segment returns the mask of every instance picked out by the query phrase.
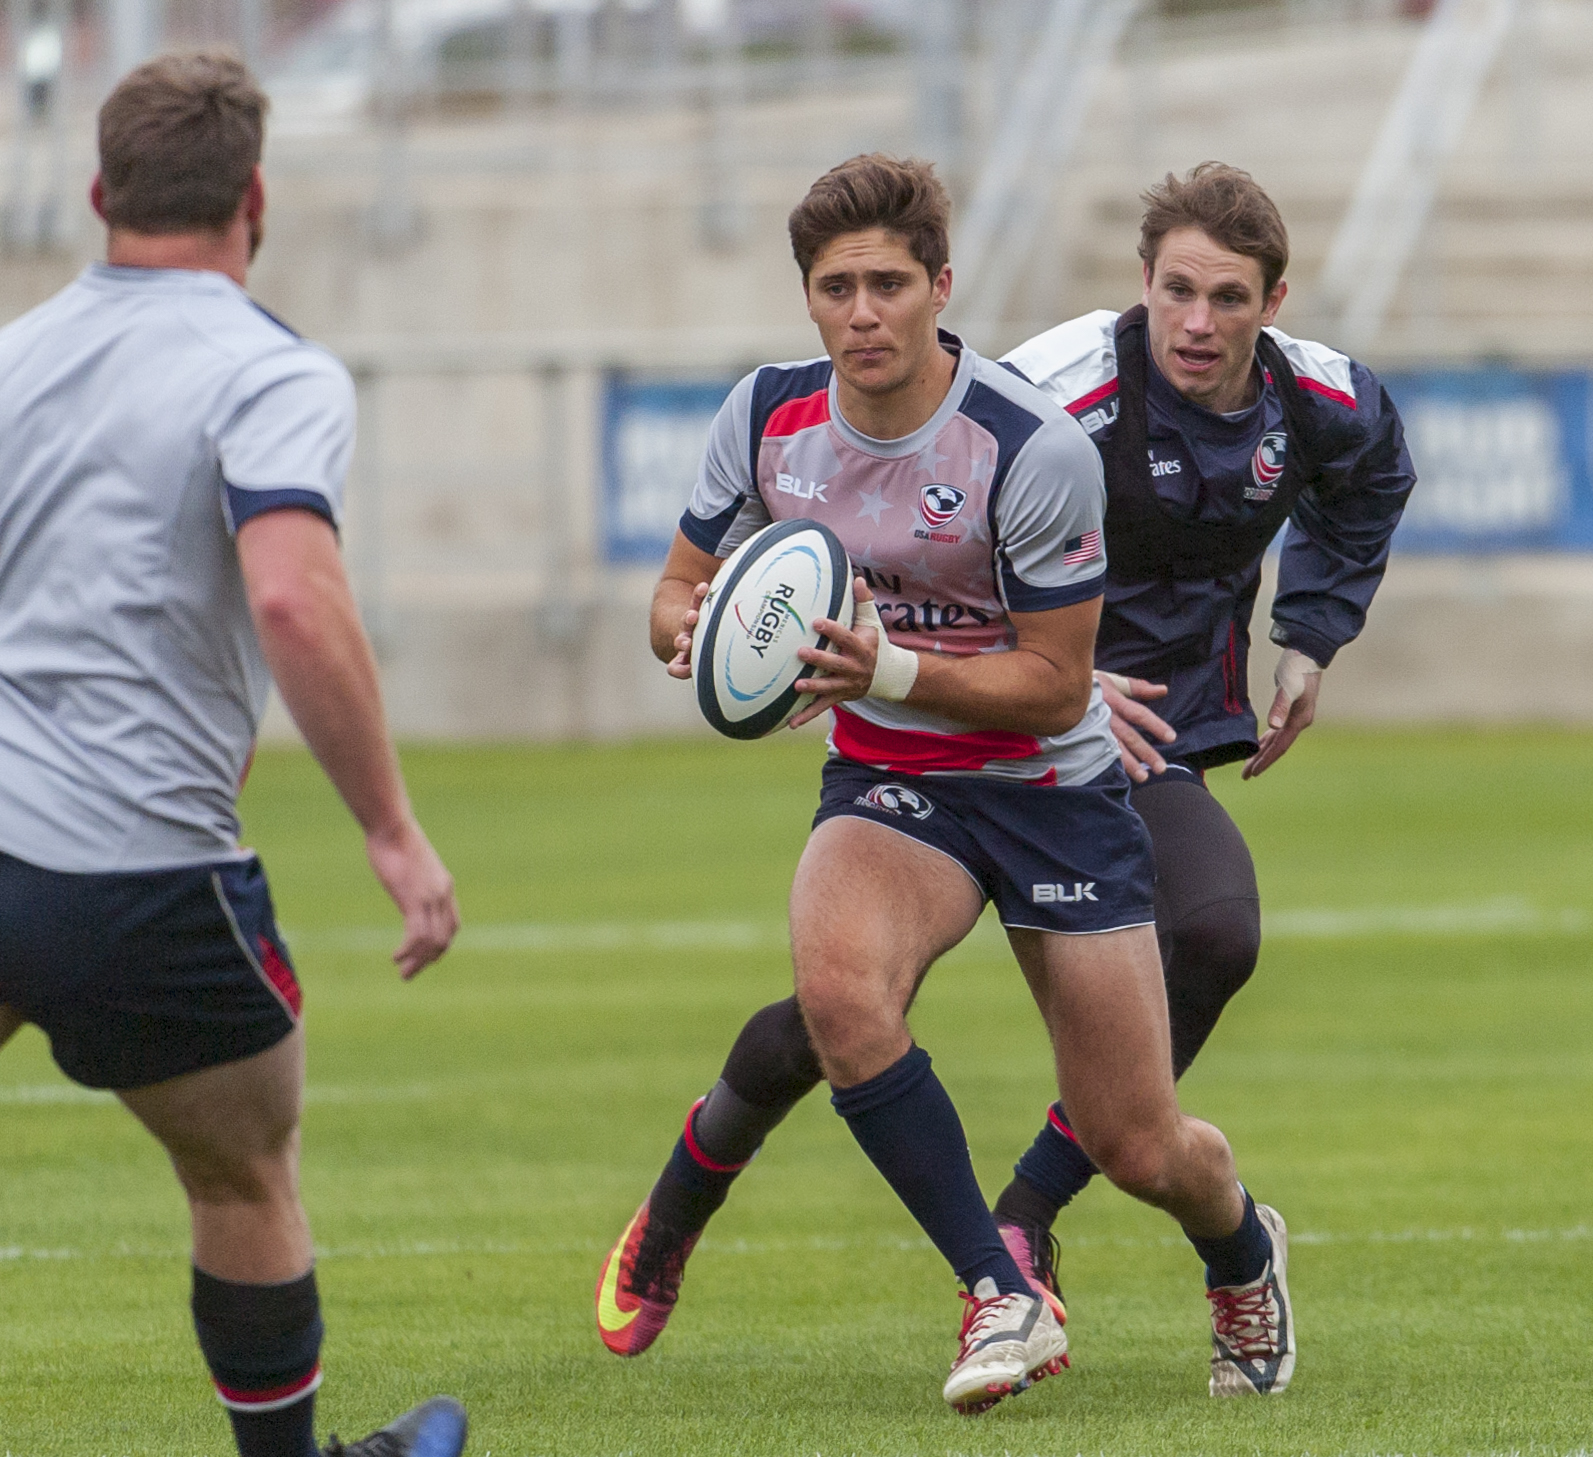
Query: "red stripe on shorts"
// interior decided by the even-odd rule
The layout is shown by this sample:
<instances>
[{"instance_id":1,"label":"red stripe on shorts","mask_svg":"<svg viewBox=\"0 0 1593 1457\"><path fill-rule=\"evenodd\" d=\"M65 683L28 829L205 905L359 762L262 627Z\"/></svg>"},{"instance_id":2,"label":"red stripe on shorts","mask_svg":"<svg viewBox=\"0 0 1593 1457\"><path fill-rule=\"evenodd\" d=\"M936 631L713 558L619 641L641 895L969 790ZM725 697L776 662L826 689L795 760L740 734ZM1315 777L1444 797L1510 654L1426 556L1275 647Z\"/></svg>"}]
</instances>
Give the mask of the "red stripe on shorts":
<instances>
[{"instance_id":1,"label":"red stripe on shorts","mask_svg":"<svg viewBox=\"0 0 1593 1457\"><path fill-rule=\"evenodd\" d=\"M261 934L257 939L262 969L273 986L288 1006L295 1020L300 1017L302 1006L302 990L292 969L271 941Z\"/></svg>"}]
</instances>

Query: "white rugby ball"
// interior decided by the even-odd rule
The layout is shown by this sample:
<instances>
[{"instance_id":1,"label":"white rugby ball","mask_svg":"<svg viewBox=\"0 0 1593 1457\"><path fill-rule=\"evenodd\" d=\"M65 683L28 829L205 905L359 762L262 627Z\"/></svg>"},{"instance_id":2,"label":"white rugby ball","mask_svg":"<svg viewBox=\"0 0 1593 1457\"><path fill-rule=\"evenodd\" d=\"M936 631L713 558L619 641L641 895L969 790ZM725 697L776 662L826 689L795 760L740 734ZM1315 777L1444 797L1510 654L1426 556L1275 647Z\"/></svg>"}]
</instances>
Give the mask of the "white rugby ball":
<instances>
[{"instance_id":1,"label":"white rugby ball","mask_svg":"<svg viewBox=\"0 0 1593 1457\"><path fill-rule=\"evenodd\" d=\"M825 648L828 641L811 627L816 618L828 618L849 628L853 617L852 566L840 541L829 528L808 518L776 523L757 532L733 552L716 574L700 612L692 647L693 680L700 710L713 728L734 739L756 739L783 725L813 698L811 694L798 694L792 684L812 671L796 654L800 646Z\"/></svg>"}]
</instances>

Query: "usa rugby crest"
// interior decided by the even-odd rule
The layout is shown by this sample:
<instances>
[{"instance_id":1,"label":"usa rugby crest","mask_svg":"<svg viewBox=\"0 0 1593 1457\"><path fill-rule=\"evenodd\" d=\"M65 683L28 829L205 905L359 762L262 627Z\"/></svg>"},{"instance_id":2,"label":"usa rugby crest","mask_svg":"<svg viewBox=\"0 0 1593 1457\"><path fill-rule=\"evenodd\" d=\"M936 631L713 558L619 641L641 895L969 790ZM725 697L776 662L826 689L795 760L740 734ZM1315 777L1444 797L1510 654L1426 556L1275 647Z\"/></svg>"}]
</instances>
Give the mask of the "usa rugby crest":
<instances>
[{"instance_id":1,"label":"usa rugby crest","mask_svg":"<svg viewBox=\"0 0 1593 1457\"><path fill-rule=\"evenodd\" d=\"M967 499L967 492L950 484L928 484L921 489L919 510L925 525L933 531L942 529L955 519L960 512Z\"/></svg>"},{"instance_id":2,"label":"usa rugby crest","mask_svg":"<svg viewBox=\"0 0 1593 1457\"><path fill-rule=\"evenodd\" d=\"M1272 497L1283 474L1287 441L1286 433L1272 430L1264 435L1252 459L1252 473L1254 486L1245 491L1246 499L1265 502Z\"/></svg>"}]
</instances>

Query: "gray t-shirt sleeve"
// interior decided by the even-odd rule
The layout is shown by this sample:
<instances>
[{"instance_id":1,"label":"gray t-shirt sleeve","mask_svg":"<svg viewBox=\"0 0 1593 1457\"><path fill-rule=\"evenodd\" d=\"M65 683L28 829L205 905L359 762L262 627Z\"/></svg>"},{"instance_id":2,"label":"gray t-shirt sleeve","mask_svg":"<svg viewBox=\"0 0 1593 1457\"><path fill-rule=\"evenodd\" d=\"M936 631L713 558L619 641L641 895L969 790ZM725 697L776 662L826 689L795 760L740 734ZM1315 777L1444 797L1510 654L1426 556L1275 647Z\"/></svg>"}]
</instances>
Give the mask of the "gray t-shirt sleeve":
<instances>
[{"instance_id":1,"label":"gray t-shirt sleeve","mask_svg":"<svg viewBox=\"0 0 1593 1457\"><path fill-rule=\"evenodd\" d=\"M724 559L753 533L772 521L753 480L750 451L752 401L757 372L742 378L721 407L712 424L696 484L687 509L679 523L683 535L700 549Z\"/></svg>"},{"instance_id":2,"label":"gray t-shirt sleeve","mask_svg":"<svg viewBox=\"0 0 1593 1457\"><path fill-rule=\"evenodd\" d=\"M216 435L226 516L232 532L254 516L278 509L309 509L337 527L355 435L355 400L353 382L339 361L307 345L266 358L245 371L229 394L230 411Z\"/></svg>"},{"instance_id":3,"label":"gray t-shirt sleeve","mask_svg":"<svg viewBox=\"0 0 1593 1457\"><path fill-rule=\"evenodd\" d=\"M1082 428L1069 416L1046 421L1021 448L1001 486L995 506L996 544L1001 592L1008 609L1015 612L1047 611L1089 600L1103 593L1106 565L1103 532L1105 501L1104 473L1100 455Z\"/></svg>"}]
</instances>

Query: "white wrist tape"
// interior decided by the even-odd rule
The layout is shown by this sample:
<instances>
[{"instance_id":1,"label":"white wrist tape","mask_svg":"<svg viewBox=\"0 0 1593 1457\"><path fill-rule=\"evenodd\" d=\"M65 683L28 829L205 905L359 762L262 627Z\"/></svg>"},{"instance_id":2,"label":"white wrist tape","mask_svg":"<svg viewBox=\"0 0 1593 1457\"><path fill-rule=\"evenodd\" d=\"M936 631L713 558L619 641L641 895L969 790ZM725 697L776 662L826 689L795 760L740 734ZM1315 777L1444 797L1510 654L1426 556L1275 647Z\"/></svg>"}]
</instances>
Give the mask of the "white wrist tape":
<instances>
[{"instance_id":1,"label":"white wrist tape","mask_svg":"<svg viewBox=\"0 0 1593 1457\"><path fill-rule=\"evenodd\" d=\"M1305 654L1291 648L1286 648L1280 658L1275 671L1275 686L1284 693L1291 704L1300 697L1306 686L1308 677L1323 673L1323 668Z\"/></svg>"},{"instance_id":2,"label":"white wrist tape","mask_svg":"<svg viewBox=\"0 0 1593 1457\"><path fill-rule=\"evenodd\" d=\"M875 603L871 601L860 601L855 604L852 629L874 628L878 639L876 666L868 696L895 702L905 701L919 672L919 659L917 653L894 644L889 640Z\"/></svg>"}]
</instances>

